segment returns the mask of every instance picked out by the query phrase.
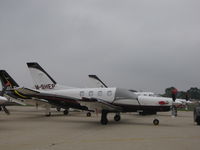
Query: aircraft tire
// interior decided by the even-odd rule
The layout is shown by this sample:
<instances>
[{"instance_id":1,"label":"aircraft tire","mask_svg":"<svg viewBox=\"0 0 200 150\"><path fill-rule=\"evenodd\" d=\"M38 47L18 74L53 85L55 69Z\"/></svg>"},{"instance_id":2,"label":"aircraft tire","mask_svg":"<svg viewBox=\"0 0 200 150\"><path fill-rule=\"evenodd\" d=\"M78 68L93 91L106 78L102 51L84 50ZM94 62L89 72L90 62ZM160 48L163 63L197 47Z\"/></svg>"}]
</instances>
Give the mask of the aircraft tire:
<instances>
[{"instance_id":1,"label":"aircraft tire","mask_svg":"<svg viewBox=\"0 0 200 150\"><path fill-rule=\"evenodd\" d=\"M115 121L117 122L121 120L121 119L120 115L115 115L114 118Z\"/></svg>"},{"instance_id":2,"label":"aircraft tire","mask_svg":"<svg viewBox=\"0 0 200 150\"><path fill-rule=\"evenodd\" d=\"M87 117L91 117L91 113L89 111L86 115Z\"/></svg>"},{"instance_id":3,"label":"aircraft tire","mask_svg":"<svg viewBox=\"0 0 200 150\"><path fill-rule=\"evenodd\" d=\"M153 122L153 123L155 126L159 125L159 120L158 119L154 119Z\"/></svg>"},{"instance_id":4,"label":"aircraft tire","mask_svg":"<svg viewBox=\"0 0 200 150\"><path fill-rule=\"evenodd\" d=\"M68 115L69 111L67 109L63 111L64 116L65 115Z\"/></svg>"}]
</instances>

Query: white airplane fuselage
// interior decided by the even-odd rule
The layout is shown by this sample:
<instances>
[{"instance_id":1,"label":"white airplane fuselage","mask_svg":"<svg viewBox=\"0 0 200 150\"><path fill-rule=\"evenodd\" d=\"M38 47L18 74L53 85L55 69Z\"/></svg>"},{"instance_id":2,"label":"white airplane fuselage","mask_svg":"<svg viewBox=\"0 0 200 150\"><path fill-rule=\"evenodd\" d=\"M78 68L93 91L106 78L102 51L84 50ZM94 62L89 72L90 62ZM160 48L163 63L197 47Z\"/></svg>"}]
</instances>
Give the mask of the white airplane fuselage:
<instances>
[{"instance_id":1,"label":"white airplane fuselage","mask_svg":"<svg viewBox=\"0 0 200 150\"><path fill-rule=\"evenodd\" d=\"M79 103L80 102L75 100L80 100L84 98L102 100L113 105L122 107L124 111L128 111L135 112L139 110L145 109L156 109L157 111L166 109L167 112L169 110L171 105L172 105L172 100L164 98L162 99L156 97L142 96L138 96L128 90L116 88L76 88L74 89L52 90L37 90L40 92L44 94L49 94L54 95L60 97L66 97L74 99L75 102Z\"/></svg>"}]
</instances>

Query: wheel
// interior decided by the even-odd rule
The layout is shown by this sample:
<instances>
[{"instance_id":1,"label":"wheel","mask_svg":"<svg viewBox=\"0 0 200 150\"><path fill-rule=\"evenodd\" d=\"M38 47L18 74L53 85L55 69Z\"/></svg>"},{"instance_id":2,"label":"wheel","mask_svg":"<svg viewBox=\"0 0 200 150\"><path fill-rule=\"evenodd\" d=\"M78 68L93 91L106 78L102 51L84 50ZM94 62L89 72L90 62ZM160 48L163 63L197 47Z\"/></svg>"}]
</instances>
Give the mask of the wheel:
<instances>
[{"instance_id":1,"label":"wheel","mask_svg":"<svg viewBox=\"0 0 200 150\"><path fill-rule=\"evenodd\" d=\"M102 125L107 125L108 121L107 119L102 119L101 122Z\"/></svg>"},{"instance_id":2,"label":"wheel","mask_svg":"<svg viewBox=\"0 0 200 150\"><path fill-rule=\"evenodd\" d=\"M91 113L89 111L86 115L87 117L91 117Z\"/></svg>"},{"instance_id":3,"label":"wheel","mask_svg":"<svg viewBox=\"0 0 200 150\"><path fill-rule=\"evenodd\" d=\"M159 120L158 119L154 119L153 122L154 125L159 125Z\"/></svg>"},{"instance_id":4,"label":"wheel","mask_svg":"<svg viewBox=\"0 0 200 150\"><path fill-rule=\"evenodd\" d=\"M120 115L116 115L115 114L114 119L116 122L120 121L121 118Z\"/></svg>"},{"instance_id":5,"label":"wheel","mask_svg":"<svg viewBox=\"0 0 200 150\"><path fill-rule=\"evenodd\" d=\"M58 107L55 109L59 112L62 110L60 109L62 108Z\"/></svg>"},{"instance_id":6,"label":"wheel","mask_svg":"<svg viewBox=\"0 0 200 150\"><path fill-rule=\"evenodd\" d=\"M68 115L69 111L67 109L63 111L64 115Z\"/></svg>"}]
</instances>

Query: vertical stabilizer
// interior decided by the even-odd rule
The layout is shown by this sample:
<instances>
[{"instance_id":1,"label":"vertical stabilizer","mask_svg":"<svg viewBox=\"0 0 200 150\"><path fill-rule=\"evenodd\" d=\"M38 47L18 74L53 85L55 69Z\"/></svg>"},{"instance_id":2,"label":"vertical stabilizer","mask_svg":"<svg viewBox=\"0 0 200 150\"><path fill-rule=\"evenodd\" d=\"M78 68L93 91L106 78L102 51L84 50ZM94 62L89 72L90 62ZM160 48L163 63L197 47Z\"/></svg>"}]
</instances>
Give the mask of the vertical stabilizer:
<instances>
[{"instance_id":1,"label":"vertical stabilizer","mask_svg":"<svg viewBox=\"0 0 200 150\"><path fill-rule=\"evenodd\" d=\"M33 80L35 88L38 89L47 90L54 89L56 84L57 84L55 80L36 62L28 62L27 65L28 67Z\"/></svg>"},{"instance_id":2,"label":"vertical stabilizer","mask_svg":"<svg viewBox=\"0 0 200 150\"><path fill-rule=\"evenodd\" d=\"M19 87L19 86L15 80L4 70L0 70L0 78L2 85L3 89L5 87L9 87L14 88L15 87Z\"/></svg>"}]
</instances>

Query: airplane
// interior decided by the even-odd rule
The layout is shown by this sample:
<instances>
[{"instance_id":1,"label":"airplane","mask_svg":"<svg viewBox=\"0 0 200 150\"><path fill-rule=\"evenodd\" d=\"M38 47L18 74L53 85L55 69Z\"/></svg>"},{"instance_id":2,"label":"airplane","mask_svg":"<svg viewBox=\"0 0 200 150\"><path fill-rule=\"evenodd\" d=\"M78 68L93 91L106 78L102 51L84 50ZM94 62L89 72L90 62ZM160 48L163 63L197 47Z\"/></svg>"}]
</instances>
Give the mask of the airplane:
<instances>
[{"instance_id":1,"label":"airplane","mask_svg":"<svg viewBox=\"0 0 200 150\"><path fill-rule=\"evenodd\" d=\"M164 99L171 99L172 98L167 98L160 96L157 95L152 92L139 92L135 90L129 90L135 93L137 96L138 94L138 98L141 99L158 99L156 98ZM173 101L173 106L177 107L175 108L180 108L184 107L187 108L188 104L189 104L193 103L189 100L185 99L175 99L177 100ZM88 75L91 81L98 87L102 87L107 88L108 86L96 75ZM139 113L142 114L149 114L146 112L147 113L141 112ZM156 112L148 112L153 114Z\"/></svg>"},{"instance_id":2,"label":"airplane","mask_svg":"<svg viewBox=\"0 0 200 150\"><path fill-rule=\"evenodd\" d=\"M45 112L47 117L51 115L51 111L50 108L52 108L56 107L57 111L60 111L61 108L65 109L63 113L66 115L68 114L69 105L70 105L68 101L64 99L59 100L58 101L56 97L52 97L45 99L44 95L42 96L33 97L26 95L21 94L16 90L25 87L20 87L16 81L4 70L0 70L0 79L2 83L2 85L4 88L7 84L9 89L5 91L5 95L8 99L12 99L13 101L22 105L34 105L37 107L43 107L47 110ZM88 108L84 107L83 107L78 104L78 108L82 108L82 110L86 110ZM92 115L91 114L89 111L87 114L88 117ZM71 108L75 108L77 107L73 107Z\"/></svg>"},{"instance_id":3,"label":"airplane","mask_svg":"<svg viewBox=\"0 0 200 150\"><path fill-rule=\"evenodd\" d=\"M4 110L3 111L8 115L10 114L9 110L6 108L6 104L8 101L9 100L5 97L4 96L5 92L7 88L8 87L4 87L0 93L0 111Z\"/></svg>"},{"instance_id":4,"label":"airplane","mask_svg":"<svg viewBox=\"0 0 200 150\"><path fill-rule=\"evenodd\" d=\"M100 123L104 125L108 124L107 113L115 113L114 120L119 122L121 118L120 116L120 112L128 112L147 111L151 111L162 112L169 111L172 104L172 100L159 100L161 99L154 100L138 99L138 97L135 93L128 90L115 87L99 88L74 88L70 87L66 88L63 88L56 84L56 83L38 63L34 62L29 62L27 64L35 84L36 90L25 88L20 88L16 89L19 93L26 96L30 96L36 98L50 99L54 102L65 100L77 105L87 108L87 110L91 110L101 112L101 118ZM159 125L159 120L154 118L153 123L155 125Z\"/></svg>"}]
</instances>

